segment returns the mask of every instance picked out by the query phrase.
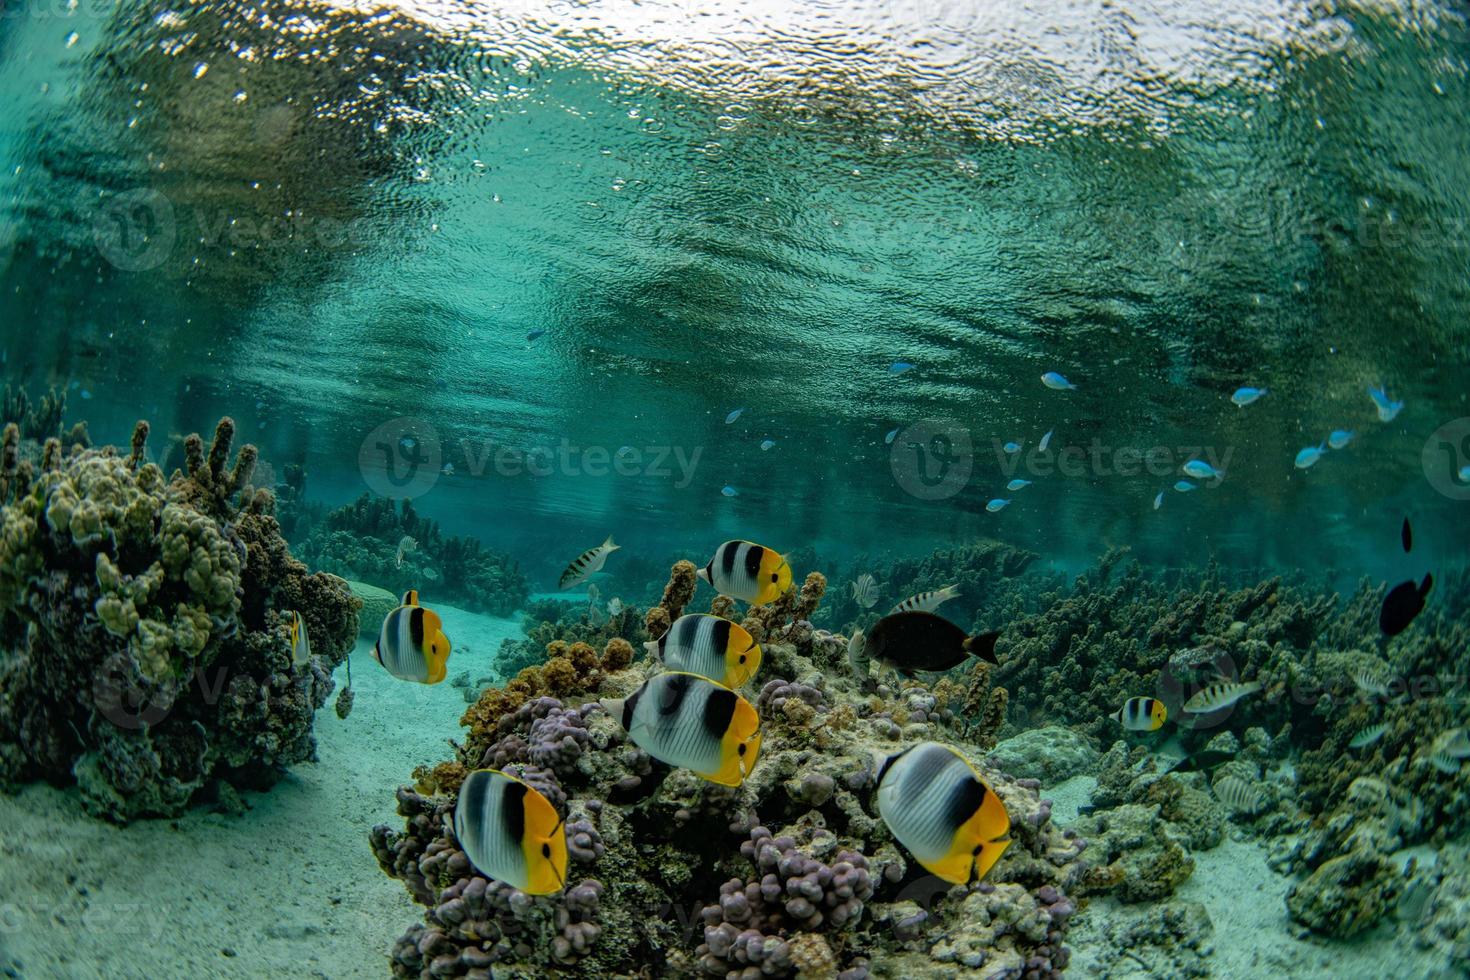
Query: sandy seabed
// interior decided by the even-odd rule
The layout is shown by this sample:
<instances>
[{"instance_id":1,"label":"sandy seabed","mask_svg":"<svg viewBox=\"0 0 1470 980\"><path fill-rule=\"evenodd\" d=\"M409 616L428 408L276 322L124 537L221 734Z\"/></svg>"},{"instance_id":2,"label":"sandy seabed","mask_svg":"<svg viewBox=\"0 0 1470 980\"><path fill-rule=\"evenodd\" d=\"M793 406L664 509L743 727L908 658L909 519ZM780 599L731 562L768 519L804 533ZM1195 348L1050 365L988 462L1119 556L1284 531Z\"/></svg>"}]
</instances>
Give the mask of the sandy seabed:
<instances>
[{"instance_id":1,"label":"sandy seabed","mask_svg":"<svg viewBox=\"0 0 1470 980\"><path fill-rule=\"evenodd\" d=\"M386 977L390 948L406 927L422 915L401 883L382 874L368 844L369 829L379 822L399 823L394 793L416 766L449 758L448 738L457 736L465 703L462 690L447 682L431 687L397 681L372 660L370 642L360 641L351 655L356 699L352 715L339 720L329 704L317 713L318 762L295 767L268 793L243 793L250 811L234 816L197 808L174 820L141 820L122 828L86 817L76 791L35 784L15 796L0 795L0 976L124 980L219 977ZM449 673L489 674L502 638L523 636L518 619L493 618L435 604L455 647Z\"/></svg>"},{"instance_id":2,"label":"sandy seabed","mask_svg":"<svg viewBox=\"0 0 1470 980\"><path fill-rule=\"evenodd\" d=\"M356 699L352 716L341 721L328 706L317 714L318 762L296 766L271 792L242 794L251 810L236 816L198 808L174 820L143 820L122 828L85 816L75 790L33 784L14 796L0 795L0 977L125 979L260 977L382 978L394 940L424 911L412 903L402 885L381 873L368 845L369 829L378 822L399 823L393 793L416 766L446 759L465 704L462 690L447 683L429 687L396 681L372 660L370 642L360 641L352 654ZM1227 838L1217 849L1195 853L1196 871L1174 897L1204 904L1214 925L1212 951L1202 962L1212 977L1245 980L1266 976L1370 978L1431 975L1433 964L1383 933L1345 944L1296 939L1283 903L1290 882L1268 868L1264 846ZM1119 956L1096 928L1105 917L1129 915L1131 909L1107 897L1092 901L1067 936L1074 953L1070 975L1138 980L1171 975L1165 964ZM437 605L455 647L449 675L492 676L496 651L505 637L522 637L518 619L494 618ZM1082 776L1051 788L1055 819L1067 823L1091 791L1091 777Z\"/></svg>"}]
</instances>

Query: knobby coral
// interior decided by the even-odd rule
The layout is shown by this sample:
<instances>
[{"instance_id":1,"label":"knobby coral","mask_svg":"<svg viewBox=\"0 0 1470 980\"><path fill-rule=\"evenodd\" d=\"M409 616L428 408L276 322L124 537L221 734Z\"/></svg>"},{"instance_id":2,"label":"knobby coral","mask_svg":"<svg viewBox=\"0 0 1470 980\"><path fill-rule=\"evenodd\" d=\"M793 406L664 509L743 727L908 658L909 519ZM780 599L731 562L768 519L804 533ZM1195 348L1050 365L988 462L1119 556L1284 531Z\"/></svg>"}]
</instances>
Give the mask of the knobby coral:
<instances>
[{"instance_id":1,"label":"knobby coral","mask_svg":"<svg viewBox=\"0 0 1470 980\"><path fill-rule=\"evenodd\" d=\"M30 451L41 463L27 476L10 465L0 524L0 783L14 784L38 778L78 782L88 810L115 819L178 813L211 778L261 789L275 780L285 765L314 757L313 716L332 690L331 669L345 657L357 632L357 604L340 578L308 571L290 556L272 514L272 495L248 486L256 450L246 445L229 464L234 423L223 418L207 451L198 435L186 439L186 470L167 480L157 466L143 461L148 426L140 421L127 456L111 448L60 450L54 439ZM301 666L293 665L286 625L290 610L302 614L315 657ZM6 447L18 445L16 426L6 430Z\"/></svg>"},{"instance_id":2,"label":"knobby coral","mask_svg":"<svg viewBox=\"0 0 1470 980\"><path fill-rule=\"evenodd\" d=\"M985 883L953 888L915 865L894 841L873 806L876 777L884 757L926 737L950 740L979 764L982 751L963 741L955 712L921 684L864 692L850 677L826 675L793 641L805 637L825 580L812 574L801 589L744 621L762 630L768 655L751 698L761 715L764 742L759 763L740 788L721 787L648 757L597 699L626 696L659 668L617 637L599 654L588 644L553 642L545 664L524 669L504 687L488 689L463 717L468 731L453 759L415 772L416 785L398 790L403 825L374 827L370 841L384 871L402 881L427 914L397 942L391 966L399 976L569 975L795 976L860 978L877 962L903 964L901 975L941 976L983 963L997 975L1054 976L1066 966L1065 929L1086 876L1085 840L1055 827L1035 782L987 773L1011 814L1013 842ZM488 879L471 866L451 831L456 794L466 772L479 766L508 770L537 788L565 815L572 862L563 892L533 898ZM664 601L650 610L652 628L682 612L693 596L691 568L675 566Z\"/></svg>"}]
</instances>

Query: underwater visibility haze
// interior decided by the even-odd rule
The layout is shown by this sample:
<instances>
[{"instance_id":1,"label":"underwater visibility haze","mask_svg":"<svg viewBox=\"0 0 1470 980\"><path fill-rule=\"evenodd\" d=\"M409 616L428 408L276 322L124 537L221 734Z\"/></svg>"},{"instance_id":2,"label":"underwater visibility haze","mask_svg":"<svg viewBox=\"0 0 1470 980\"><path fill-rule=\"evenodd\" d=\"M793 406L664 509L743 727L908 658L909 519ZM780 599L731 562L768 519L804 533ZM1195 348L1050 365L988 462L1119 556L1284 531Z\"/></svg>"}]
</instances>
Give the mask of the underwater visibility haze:
<instances>
[{"instance_id":1,"label":"underwater visibility haze","mask_svg":"<svg viewBox=\"0 0 1470 980\"><path fill-rule=\"evenodd\" d=\"M0 974L13 977L1188 977L1470 975L1470 569L1470 15L1460 3L1135 0L1125 3L631 2L16 2L0 15Z\"/></svg>"}]
</instances>

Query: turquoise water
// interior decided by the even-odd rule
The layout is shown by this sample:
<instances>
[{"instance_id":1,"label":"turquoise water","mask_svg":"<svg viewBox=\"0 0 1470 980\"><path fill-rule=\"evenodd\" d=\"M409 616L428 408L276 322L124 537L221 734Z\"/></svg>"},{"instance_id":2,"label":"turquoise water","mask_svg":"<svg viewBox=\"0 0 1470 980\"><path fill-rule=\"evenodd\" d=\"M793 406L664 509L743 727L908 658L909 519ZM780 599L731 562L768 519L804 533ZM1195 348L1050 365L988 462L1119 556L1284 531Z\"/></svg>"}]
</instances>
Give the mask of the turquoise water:
<instances>
[{"instance_id":1,"label":"turquoise water","mask_svg":"<svg viewBox=\"0 0 1470 980\"><path fill-rule=\"evenodd\" d=\"M94 443L125 446L137 418L152 422L151 455L163 463L170 433L207 432L226 414L267 465L255 483L272 487L300 468L306 501L332 509L363 495L412 499L416 512L515 561L532 592L551 591L567 562L611 533L621 546L602 595L638 591L681 555L703 564L720 540L744 537L808 555L843 592L863 569L989 539L1037 554L1037 571L1070 577L1120 547L1152 574L1219 563L1231 583L1277 576L1344 590L1462 562L1470 543L1470 403L1470 27L1460 4L1355 3L913 4L525 4L79 3L21 0L0 18L0 363L8 385L66 392L66 423L86 419ZM1356 435L1307 470L1292 459L1338 428ZM1195 455L1224 472L1189 491L1171 489ZM1367 391L1382 385L1404 408L1383 422ZM1230 402L1242 385L1269 389L1244 408ZM1407 515L1418 539L1409 557L1396 538ZM1077 386L1054 391L1040 377L1054 370Z\"/></svg>"}]
</instances>

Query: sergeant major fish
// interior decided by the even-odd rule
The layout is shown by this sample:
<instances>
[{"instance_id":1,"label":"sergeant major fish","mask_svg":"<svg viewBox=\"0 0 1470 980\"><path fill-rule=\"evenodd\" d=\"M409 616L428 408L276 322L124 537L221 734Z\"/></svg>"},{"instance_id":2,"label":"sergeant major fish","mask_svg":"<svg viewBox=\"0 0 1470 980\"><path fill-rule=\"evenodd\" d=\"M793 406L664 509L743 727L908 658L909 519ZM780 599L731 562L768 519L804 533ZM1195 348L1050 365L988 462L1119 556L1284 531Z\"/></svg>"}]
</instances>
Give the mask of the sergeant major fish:
<instances>
[{"instance_id":1,"label":"sergeant major fish","mask_svg":"<svg viewBox=\"0 0 1470 980\"><path fill-rule=\"evenodd\" d=\"M1258 682L1239 683L1231 682L1220 682L1207 685L1187 700L1182 709L1186 713L1206 713L1222 709L1235 703L1245 697L1261 690L1263 686Z\"/></svg>"},{"instance_id":2,"label":"sergeant major fish","mask_svg":"<svg viewBox=\"0 0 1470 980\"><path fill-rule=\"evenodd\" d=\"M960 592L958 585L949 585L936 590L922 592L903 600L894 606L891 612L898 613L914 611L933 612L942 604L959 596Z\"/></svg>"},{"instance_id":3,"label":"sergeant major fish","mask_svg":"<svg viewBox=\"0 0 1470 980\"><path fill-rule=\"evenodd\" d=\"M559 588L563 590L582 584L603 568L609 555L622 547L615 544L610 534L602 544L581 554L569 564L560 577Z\"/></svg>"}]
</instances>

